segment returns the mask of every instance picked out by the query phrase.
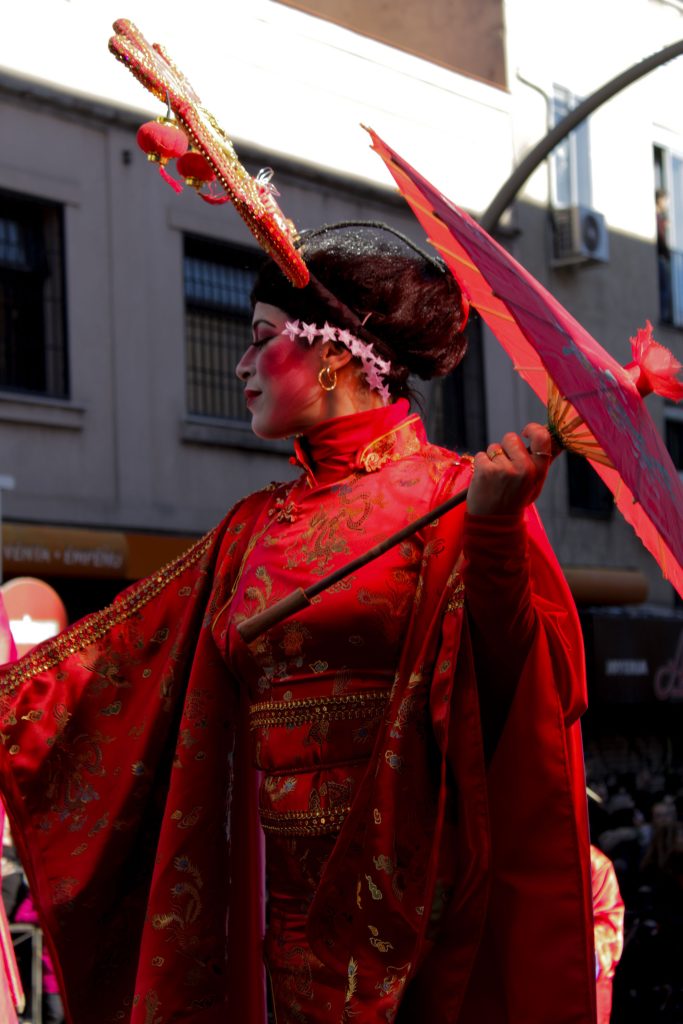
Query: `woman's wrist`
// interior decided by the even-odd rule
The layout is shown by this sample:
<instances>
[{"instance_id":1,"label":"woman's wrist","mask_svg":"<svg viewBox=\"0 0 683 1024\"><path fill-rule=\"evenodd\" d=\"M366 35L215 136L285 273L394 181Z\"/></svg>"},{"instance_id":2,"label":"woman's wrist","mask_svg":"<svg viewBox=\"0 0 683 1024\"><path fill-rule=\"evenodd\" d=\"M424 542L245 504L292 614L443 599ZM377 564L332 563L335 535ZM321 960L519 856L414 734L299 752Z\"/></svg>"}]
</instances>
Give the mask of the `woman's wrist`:
<instances>
[{"instance_id":1,"label":"woman's wrist","mask_svg":"<svg viewBox=\"0 0 683 1024\"><path fill-rule=\"evenodd\" d=\"M464 519L463 549L467 560L492 562L503 565L508 564L511 560L524 559L527 553L527 533L524 513L480 515L466 512Z\"/></svg>"}]
</instances>

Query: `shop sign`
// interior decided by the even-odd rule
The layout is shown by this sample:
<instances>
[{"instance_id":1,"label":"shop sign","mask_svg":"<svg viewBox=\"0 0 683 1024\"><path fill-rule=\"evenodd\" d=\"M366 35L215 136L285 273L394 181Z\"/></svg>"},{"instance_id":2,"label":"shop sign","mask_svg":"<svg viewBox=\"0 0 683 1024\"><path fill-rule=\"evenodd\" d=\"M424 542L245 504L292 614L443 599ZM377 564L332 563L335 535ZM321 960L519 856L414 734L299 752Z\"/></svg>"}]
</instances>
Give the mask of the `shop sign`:
<instances>
[{"instance_id":1,"label":"shop sign","mask_svg":"<svg viewBox=\"0 0 683 1024\"><path fill-rule=\"evenodd\" d=\"M662 701L677 700L683 700L683 630L680 635L674 657L657 668L654 674L654 692L657 699Z\"/></svg>"},{"instance_id":2,"label":"shop sign","mask_svg":"<svg viewBox=\"0 0 683 1024\"><path fill-rule=\"evenodd\" d=\"M683 618L663 615L647 614L639 616L632 611L624 614L594 611L586 625L586 651L588 672L593 699L612 704L683 704Z\"/></svg>"},{"instance_id":3,"label":"shop sign","mask_svg":"<svg viewBox=\"0 0 683 1024\"><path fill-rule=\"evenodd\" d=\"M6 523L3 527L3 563L5 575L24 574L34 574L39 576L120 578L125 575L127 556L127 545L125 535L117 532Z\"/></svg>"}]
</instances>

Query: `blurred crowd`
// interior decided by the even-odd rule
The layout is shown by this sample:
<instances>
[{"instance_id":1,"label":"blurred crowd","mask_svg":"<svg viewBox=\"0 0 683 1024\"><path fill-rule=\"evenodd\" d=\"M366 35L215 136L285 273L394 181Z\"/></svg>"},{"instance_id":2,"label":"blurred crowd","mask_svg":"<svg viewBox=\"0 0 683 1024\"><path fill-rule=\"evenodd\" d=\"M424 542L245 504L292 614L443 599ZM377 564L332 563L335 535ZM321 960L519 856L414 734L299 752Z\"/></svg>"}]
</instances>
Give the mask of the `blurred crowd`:
<instances>
[{"instance_id":1,"label":"blurred crowd","mask_svg":"<svg viewBox=\"0 0 683 1024\"><path fill-rule=\"evenodd\" d=\"M628 742L624 737L613 737L606 741L588 744L586 761L588 786L594 795L589 801L592 842L612 860L625 906L624 949L614 980L612 1024L683 1024L683 767L676 767L670 743L655 736Z\"/></svg>"}]
</instances>

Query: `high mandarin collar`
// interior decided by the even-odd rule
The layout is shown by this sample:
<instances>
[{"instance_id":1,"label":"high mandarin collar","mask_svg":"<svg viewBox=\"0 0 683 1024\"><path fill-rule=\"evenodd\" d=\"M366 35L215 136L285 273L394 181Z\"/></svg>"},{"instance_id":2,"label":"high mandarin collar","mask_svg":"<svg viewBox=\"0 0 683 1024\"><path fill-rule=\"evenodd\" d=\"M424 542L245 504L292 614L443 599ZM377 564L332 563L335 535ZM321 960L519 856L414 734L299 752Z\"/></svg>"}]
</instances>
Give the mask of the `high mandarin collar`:
<instances>
[{"instance_id":1,"label":"high mandarin collar","mask_svg":"<svg viewBox=\"0 0 683 1024\"><path fill-rule=\"evenodd\" d=\"M345 477L355 470L374 471L386 462L418 450L426 438L420 418L416 415L408 415L409 405L407 399L400 399L391 405L327 420L313 427L302 437L295 439L295 461L302 466L310 482L315 486L330 484Z\"/></svg>"}]
</instances>

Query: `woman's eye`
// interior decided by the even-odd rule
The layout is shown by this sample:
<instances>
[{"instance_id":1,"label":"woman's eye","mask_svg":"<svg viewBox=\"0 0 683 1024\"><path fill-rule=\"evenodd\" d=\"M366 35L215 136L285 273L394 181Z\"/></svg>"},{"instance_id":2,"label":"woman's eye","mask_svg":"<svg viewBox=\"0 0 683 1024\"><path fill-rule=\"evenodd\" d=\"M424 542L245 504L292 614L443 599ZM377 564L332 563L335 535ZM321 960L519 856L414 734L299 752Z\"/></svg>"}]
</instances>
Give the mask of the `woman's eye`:
<instances>
[{"instance_id":1,"label":"woman's eye","mask_svg":"<svg viewBox=\"0 0 683 1024\"><path fill-rule=\"evenodd\" d=\"M258 349L266 345L276 335L270 335L266 336L262 336L254 338L252 342L252 346Z\"/></svg>"}]
</instances>

